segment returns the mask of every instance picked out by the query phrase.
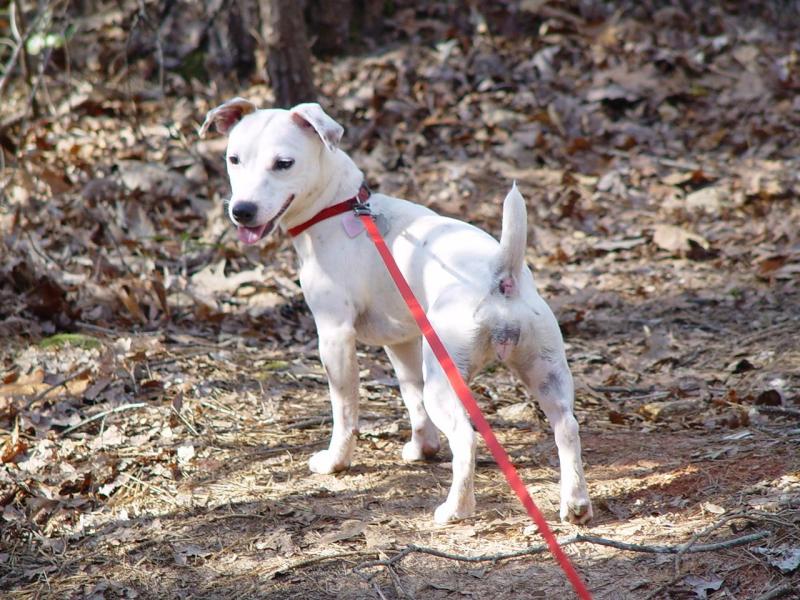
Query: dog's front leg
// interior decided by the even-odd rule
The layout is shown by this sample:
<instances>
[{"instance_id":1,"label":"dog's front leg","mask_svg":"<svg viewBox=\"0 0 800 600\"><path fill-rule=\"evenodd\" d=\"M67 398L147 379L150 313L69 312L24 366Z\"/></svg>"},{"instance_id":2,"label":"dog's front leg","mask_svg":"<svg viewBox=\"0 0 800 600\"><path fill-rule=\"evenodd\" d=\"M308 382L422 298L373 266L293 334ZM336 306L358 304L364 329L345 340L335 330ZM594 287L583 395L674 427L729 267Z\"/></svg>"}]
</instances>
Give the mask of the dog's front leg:
<instances>
[{"instance_id":1,"label":"dog's front leg","mask_svg":"<svg viewBox=\"0 0 800 600\"><path fill-rule=\"evenodd\" d=\"M316 473L326 474L345 469L349 467L355 446L358 429L358 392L359 380L355 346L356 342L354 328L346 326L330 327L321 326L318 322L319 347L320 357L328 378L333 421L332 436L328 449L318 452L312 456L309 462L310 469Z\"/></svg>"}]
</instances>

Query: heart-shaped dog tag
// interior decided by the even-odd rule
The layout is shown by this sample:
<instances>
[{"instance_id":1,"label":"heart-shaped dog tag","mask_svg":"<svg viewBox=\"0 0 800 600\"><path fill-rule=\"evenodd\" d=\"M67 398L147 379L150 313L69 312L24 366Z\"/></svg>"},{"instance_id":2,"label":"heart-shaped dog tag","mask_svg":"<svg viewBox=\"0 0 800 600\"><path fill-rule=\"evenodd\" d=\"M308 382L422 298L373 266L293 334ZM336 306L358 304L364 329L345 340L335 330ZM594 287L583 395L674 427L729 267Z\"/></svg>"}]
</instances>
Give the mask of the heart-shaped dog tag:
<instances>
[{"instance_id":1,"label":"heart-shaped dog tag","mask_svg":"<svg viewBox=\"0 0 800 600\"><path fill-rule=\"evenodd\" d=\"M364 224L356 214L352 212L344 213L341 223L346 234L351 238L358 236L365 228Z\"/></svg>"}]
</instances>

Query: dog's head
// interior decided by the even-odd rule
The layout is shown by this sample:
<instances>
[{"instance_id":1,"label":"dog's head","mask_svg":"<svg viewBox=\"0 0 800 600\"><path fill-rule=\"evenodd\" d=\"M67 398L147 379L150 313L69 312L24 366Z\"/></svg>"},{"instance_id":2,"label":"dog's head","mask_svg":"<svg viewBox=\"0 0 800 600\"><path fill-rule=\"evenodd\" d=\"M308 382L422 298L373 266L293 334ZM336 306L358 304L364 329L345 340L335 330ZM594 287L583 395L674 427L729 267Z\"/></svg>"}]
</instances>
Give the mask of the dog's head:
<instances>
[{"instance_id":1,"label":"dog's head","mask_svg":"<svg viewBox=\"0 0 800 600\"><path fill-rule=\"evenodd\" d=\"M313 103L300 104L289 110L277 109L258 110L254 104L242 98L235 98L209 111L200 130L202 136L213 124L220 133L228 136L226 163L232 191L228 214L237 227L239 239L246 244L255 243L273 230L295 201L303 202L321 188L330 158L336 151L344 129L322 110L319 104Z\"/></svg>"}]
</instances>

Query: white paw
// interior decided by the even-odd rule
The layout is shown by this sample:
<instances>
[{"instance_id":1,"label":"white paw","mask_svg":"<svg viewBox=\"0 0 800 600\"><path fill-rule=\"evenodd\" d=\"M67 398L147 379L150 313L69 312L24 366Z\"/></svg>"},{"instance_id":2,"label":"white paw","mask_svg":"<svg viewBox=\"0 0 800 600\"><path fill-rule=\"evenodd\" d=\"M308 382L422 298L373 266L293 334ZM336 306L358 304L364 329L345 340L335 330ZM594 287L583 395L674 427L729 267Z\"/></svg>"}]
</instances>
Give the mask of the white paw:
<instances>
[{"instance_id":1,"label":"white paw","mask_svg":"<svg viewBox=\"0 0 800 600\"><path fill-rule=\"evenodd\" d=\"M309 467L312 472L320 474L328 474L347 469L349 466L349 460L344 460L337 456L329 450L323 450L313 454L309 460Z\"/></svg>"},{"instance_id":2,"label":"white paw","mask_svg":"<svg viewBox=\"0 0 800 600\"><path fill-rule=\"evenodd\" d=\"M402 455L402 459L407 462L421 461L434 456L439 451L439 444L433 445L421 444L414 441L409 441L403 446Z\"/></svg>"},{"instance_id":3,"label":"white paw","mask_svg":"<svg viewBox=\"0 0 800 600\"><path fill-rule=\"evenodd\" d=\"M470 500L462 502L460 506L448 501L437 507L434 513L434 521L438 524L445 524L463 519L472 516L475 511L475 502L474 497Z\"/></svg>"},{"instance_id":4,"label":"white paw","mask_svg":"<svg viewBox=\"0 0 800 600\"><path fill-rule=\"evenodd\" d=\"M587 496L580 498L574 498L562 503L560 514L561 520L575 524L586 524L593 518L593 511L591 503Z\"/></svg>"}]
</instances>

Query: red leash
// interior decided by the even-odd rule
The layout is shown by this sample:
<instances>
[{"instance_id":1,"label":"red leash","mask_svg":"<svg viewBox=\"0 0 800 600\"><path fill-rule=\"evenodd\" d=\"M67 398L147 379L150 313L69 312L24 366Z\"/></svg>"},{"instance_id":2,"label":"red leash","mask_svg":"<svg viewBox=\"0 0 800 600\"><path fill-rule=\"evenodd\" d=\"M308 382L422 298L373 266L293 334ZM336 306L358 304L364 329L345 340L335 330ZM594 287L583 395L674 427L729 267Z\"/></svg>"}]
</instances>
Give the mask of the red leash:
<instances>
[{"instance_id":1,"label":"red leash","mask_svg":"<svg viewBox=\"0 0 800 600\"><path fill-rule=\"evenodd\" d=\"M311 219L289 230L290 235L295 236L314 224L331 217L352 210L359 216L418 326L425 337L459 398L469 415L474 426L483 437L487 446L511 487L524 506L581 600L592 600L592 596L567 556L560 547L555 536L531 497L504 449L497 439L476 402L470 390L416 298L396 263L372 217L367 201L371 193L363 184L356 196L322 211Z\"/></svg>"},{"instance_id":2,"label":"red leash","mask_svg":"<svg viewBox=\"0 0 800 600\"><path fill-rule=\"evenodd\" d=\"M475 427L484 439L486 444L512 489L516 494L532 519L581 600L591 600L592 596L557 541L546 521L531 497L504 449L497 439L463 378L399 269L372 217L368 214L359 214L367 231L411 313L440 363L452 386L468 413Z\"/></svg>"}]
</instances>

